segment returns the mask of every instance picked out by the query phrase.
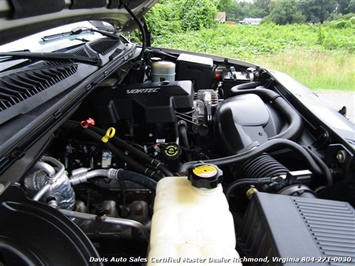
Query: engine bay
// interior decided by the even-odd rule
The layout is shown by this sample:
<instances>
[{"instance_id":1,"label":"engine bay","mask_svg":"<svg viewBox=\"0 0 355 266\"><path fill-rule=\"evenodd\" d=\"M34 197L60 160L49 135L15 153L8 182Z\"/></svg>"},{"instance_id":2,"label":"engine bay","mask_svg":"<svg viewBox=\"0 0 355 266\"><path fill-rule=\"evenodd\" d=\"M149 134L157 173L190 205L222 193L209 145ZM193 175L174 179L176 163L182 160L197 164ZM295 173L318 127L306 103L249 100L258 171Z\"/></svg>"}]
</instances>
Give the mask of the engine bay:
<instances>
[{"instance_id":1,"label":"engine bay","mask_svg":"<svg viewBox=\"0 0 355 266\"><path fill-rule=\"evenodd\" d=\"M279 211L286 217L288 209L281 202L285 199L298 198L309 204L320 201L348 202L349 218L353 220L354 212L349 203L354 205L354 171L352 155L337 137L320 126L313 124L314 118L308 117L306 112L267 71L257 66L214 59L207 56L151 50L145 53L144 61L129 64L125 71L118 70L101 81L73 113L54 132L42 152L18 183L27 198L57 210L74 223L88 238L99 254L89 258L88 262L97 263L121 262L134 265L148 263L147 255L157 183L168 177L188 177L190 169L199 164L214 165L223 172L222 188L233 216L237 242L236 248L242 258L260 258L271 254L282 257L293 255L289 250L278 253L263 253L259 249L275 248L271 242L250 245L245 235L247 231L254 231L257 226L249 228L247 220L252 216L259 216L260 221L269 221L270 217L262 217L263 210L277 205L261 204L270 201L280 202ZM277 235L277 223L272 223L270 234ZM345 248L339 253L348 258L352 252ZM251 261L255 265L267 265L256 261ZM341 154L348 159L341 160ZM328 210L322 208L322 215Z\"/></svg>"}]
</instances>

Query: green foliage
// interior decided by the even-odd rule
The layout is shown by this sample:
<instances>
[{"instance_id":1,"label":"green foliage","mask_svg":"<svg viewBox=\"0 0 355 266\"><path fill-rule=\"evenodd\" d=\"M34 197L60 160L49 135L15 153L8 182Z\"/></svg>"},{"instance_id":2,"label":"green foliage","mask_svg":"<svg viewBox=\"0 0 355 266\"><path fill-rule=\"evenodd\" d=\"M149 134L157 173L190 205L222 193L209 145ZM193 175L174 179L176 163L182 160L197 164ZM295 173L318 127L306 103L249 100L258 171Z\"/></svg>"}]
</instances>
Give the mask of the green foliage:
<instances>
[{"instance_id":1,"label":"green foliage","mask_svg":"<svg viewBox=\"0 0 355 266\"><path fill-rule=\"evenodd\" d=\"M350 19L355 18L355 13L350 13L343 15L339 15L335 16L332 20L334 21L345 20L352 20Z\"/></svg>"},{"instance_id":2,"label":"green foliage","mask_svg":"<svg viewBox=\"0 0 355 266\"><path fill-rule=\"evenodd\" d=\"M310 23L322 23L328 20L332 20L342 15L355 12L355 0L274 0L255 0L254 3L248 3L244 2L238 3L232 0L213 0L219 2L217 5L219 11L225 11L227 14L228 20L240 21L247 17L255 17L264 18L270 15L272 16L267 19L278 23L279 24L302 23L304 21ZM286 10L290 10L292 9L294 13L286 12Z\"/></svg>"},{"instance_id":3,"label":"green foliage","mask_svg":"<svg viewBox=\"0 0 355 266\"><path fill-rule=\"evenodd\" d=\"M340 88L351 90L355 81L353 73L355 66L355 37L353 33L353 28L344 28L340 29L331 27L328 23L321 25L298 25L294 24L281 26L273 23L266 23L259 26L233 25L218 25L216 29L209 29L205 28L199 31L192 31L166 35L155 39L155 46L226 56L252 62L291 74L295 78L311 88L333 89Z\"/></svg>"},{"instance_id":4,"label":"green foliage","mask_svg":"<svg viewBox=\"0 0 355 266\"><path fill-rule=\"evenodd\" d=\"M273 68L288 72L299 80L312 88L353 88L354 80L353 70L355 66L355 37L354 33L355 25L355 14L345 12L355 12L355 0L257 0L253 4L245 3L237 3L232 0L162 0L148 13L147 20L148 25L154 36L154 46L221 55L258 63L262 65L267 61L267 66ZM223 25L216 25L214 19L217 11L216 6L222 11L227 12L227 19L239 21L246 17L264 17L261 26ZM327 19L334 19L321 25L305 24L294 24L305 22L321 22ZM333 71L341 83L331 81L329 71ZM338 2L337 9L331 10L334 6L334 1Z\"/></svg>"},{"instance_id":5,"label":"green foliage","mask_svg":"<svg viewBox=\"0 0 355 266\"><path fill-rule=\"evenodd\" d=\"M342 20L344 21L337 21L335 25L335 28L340 29L346 28L350 28L352 25L353 24L349 21Z\"/></svg>"},{"instance_id":6,"label":"green foliage","mask_svg":"<svg viewBox=\"0 0 355 266\"><path fill-rule=\"evenodd\" d=\"M322 45L325 49L329 50L333 50L338 48L340 44L339 43L338 41L332 33L328 33L326 37L324 39Z\"/></svg>"},{"instance_id":7,"label":"green foliage","mask_svg":"<svg viewBox=\"0 0 355 266\"><path fill-rule=\"evenodd\" d=\"M349 10L349 6L351 2L351 0L337 0L337 12L341 14L346 14L350 12Z\"/></svg>"},{"instance_id":8,"label":"green foliage","mask_svg":"<svg viewBox=\"0 0 355 266\"><path fill-rule=\"evenodd\" d=\"M348 7L348 12L353 13L355 13L355 0L351 0Z\"/></svg>"},{"instance_id":9,"label":"green foliage","mask_svg":"<svg viewBox=\"0 0 355 266\"><path fill-rule=\"evenodd\" d=\"M217 9L220 11L226 12L232 9L233 9L233 7L235 3L235 1L233 0L220 0L220 1L217 6Z\"/></svg>"},{"instance_id":10,"label":"green foliage","mask_svg":"<svg viewBox=\"0 0 355 266\"><path fill-rule=\"evenodd\" d=\"M318 41L317 43L321 45L323 45L323 44L325 40L325 34L324 29L321 25L319 28L318 35Z\"/></svg>"},{"instance_id":11,"label":"green foliage","mask_svg":"<svg viewBox=\"0 0 355 266\"><path fill-rule=\"evenodd\" d=\"M217 9L213 2L209 0L185 0L181 2L181 5L178 11L179 17L181 21L181 25L183 30L198 30L204 28L208 28L214 26L216 23L215 18L217 14Z\"/></svg>"},{"instance_id":12,"label":"green foliage","mask_svg":"<svg viewBox=\"0 0 355 266\"><path fill-rule=\"evenodd\" d=\"M339 18L342 20L350 20L355 17L355 13L349 13L345 15L343 15Z\"/></svg>"},{"instance_id":13,"label":"green foliage","mask_svg":"<svg viewBox=\"0 0 355 266\"><path fill-rule=\"evenodd\" d=\"M269 17L270 20L275 23L281 25L296 23L303 23L305 22L305 18L302 14L302 13L297 10L297 4L296 0L272 0L269 6L270 6L271 10Z\"/></svg>"},{"instance_id":14,"label":"green foliage","mask_svg":"<svg viewBox=\"0 0 355 266\"><path fill-rule=\"evenodd\" d=\"M161 4L157 3L147 15L146 18L147 25L154 36L160 36L172 33L176 33L181 32L181 24L179 18L175 14L175 12L173 12L174 6L170 4Z\"/></svg>"},{"instance_id":15,"label":"green foliage","mask_svg":"<svg viewBox=\"0 0 355 266\"><path fill-rule=\"evenodd\" d=\"M334 12L339 4L336 0L300 0L298 3L298 8L306 18L307 23L308 22L315 23L322 23L327 20L332 12ZM340 1L342 0L337 0Z\"/></svg>"},{"instance_id":16,"label":"green foliage","mask_svg":"<svg viewBox=\"0 0 355 266\"><path fill-rule=\"evenodd\" d=\"M146 20L150 30L151 30L154 35L162 36L170 33L176 33L188 30L198 30L207 27L212 27L216 24L215 19L217 13L217 9L213 1L214 0L180 0L176 1L172 0L165 0L161 3L157 3L146 16Z\"/></svg>"},{"instance_id":17,"label":"green foliage","mask_svg":"<svg viewBox=\"0 0 355 266\"><path fill-rule=\"evenodd\" d=\"M320 50L354 52L355 46L355 36L353 33L353 26L350 28L337 28L331 27L329 23L321 25L301 25L293 24L281 26L273 23L264 23L258 26L236 25L218 25L216 29L209 29L205 28L199 31L182 32L177 34L168 34L155 39L154 45L177 49L188 50L199 52L217 54L221 54L221 51L227 51L236 58L247 59L251 56L258 55L268 55L277 53L291 49Z\"/></svg>"}]
</instances>

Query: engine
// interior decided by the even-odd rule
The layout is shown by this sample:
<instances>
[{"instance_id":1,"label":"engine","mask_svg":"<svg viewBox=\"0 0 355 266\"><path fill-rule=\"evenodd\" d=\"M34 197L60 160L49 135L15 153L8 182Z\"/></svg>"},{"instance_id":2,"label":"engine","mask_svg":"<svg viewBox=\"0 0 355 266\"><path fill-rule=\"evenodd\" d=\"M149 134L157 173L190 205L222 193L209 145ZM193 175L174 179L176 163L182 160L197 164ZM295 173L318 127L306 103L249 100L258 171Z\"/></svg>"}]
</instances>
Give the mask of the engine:
<instances>
[{"instance_id":1,"label":"engine","mask_svg":"<svg viewBox=\"0 0 355 266\"><path fill-rule=\"evenodd\" d=\"M297 143L307 142L312 137L304 130L301 116L274 88L273 81L261 69L215 62L210 58L182 54L174 59L164 58L164 54L152 53L140 66L131 68L124 78L113 75L104 80L82 103L75 113L56 130L53 140L41 157L28 172L21 184L29 197L57 209L77 225L96 247L101 257L123 259L115 262L148 263L147 252L157 184L166 178L191 176L191 169L201 164L209 165L201 175L210 175L209 166L218 168L213 175L223 173L218 203L227 197L229 209L233 214L234 223L230 232L221 232L226 235L237 232L236 247L240 254L249 257L266 257L268 247L274 256L290 256L294 253L279 249L279 244L273 244L273 235L279 241L276 221L272 220L273 212L265 212L268 201L283 210L287 208L278 197L301 198L300 202L312 202L322 190L331 183L331 176L323 161ZM261 243L262 247L248 246L263 236L249 227L257 221L251 221L253 215L258 216L267 213L268 217L259 219L272 221L270 228L261 222L268 242ZM166 190L178 194L171 186L180 181L164 181L170 184ZM292 220L292 225L296 227L303 222ZM160 187L159 198L167 197ZM245 231L251 231L254 235L248 235ZM231 217L223 213L222 217ZM291 214L297 216L296 210ZM235 240L231 239L232 246Z\"/></svg>"}]
</instances>

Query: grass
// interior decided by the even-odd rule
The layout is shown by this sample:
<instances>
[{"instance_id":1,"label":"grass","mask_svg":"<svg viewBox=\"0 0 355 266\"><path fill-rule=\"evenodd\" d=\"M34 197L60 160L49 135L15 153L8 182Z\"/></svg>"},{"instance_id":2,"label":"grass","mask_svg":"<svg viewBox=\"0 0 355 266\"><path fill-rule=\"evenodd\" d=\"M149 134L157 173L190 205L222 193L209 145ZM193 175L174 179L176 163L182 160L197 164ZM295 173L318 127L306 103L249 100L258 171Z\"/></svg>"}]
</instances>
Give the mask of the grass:
<instances>
[{"instance_id":1,"label":"grass","mask_svg":"<svg viewBox=\"0 0 355 266\"><path fill-rule=\"evenodd\" d=\"M275 70L285 72L313 90L331 90L354 91L355 87L355 27L343 29L337 29L326 25L322 26L312 25L288 25L284 26L268 25L261 25L256 27L228 25L219 25L214 29L205 29L197 31L168 34L155 37L154 46L185 50L219 55L251 62Z\"/></svg>"},{"instance_id":2,"label":"grass","mask_svg":"<svg viewBox=\"0 0 355 266\"><path fill-rule=\"evenodd\" d=\"M309 51L291 50L286 52L273 55L265 55L249 59L251 61L267 68L285 72L306 86L313 90L317 90L354 91L355 93L355 55L345 52L339 52L326 53L323 51Z\"/></svg>"}]
</instances>

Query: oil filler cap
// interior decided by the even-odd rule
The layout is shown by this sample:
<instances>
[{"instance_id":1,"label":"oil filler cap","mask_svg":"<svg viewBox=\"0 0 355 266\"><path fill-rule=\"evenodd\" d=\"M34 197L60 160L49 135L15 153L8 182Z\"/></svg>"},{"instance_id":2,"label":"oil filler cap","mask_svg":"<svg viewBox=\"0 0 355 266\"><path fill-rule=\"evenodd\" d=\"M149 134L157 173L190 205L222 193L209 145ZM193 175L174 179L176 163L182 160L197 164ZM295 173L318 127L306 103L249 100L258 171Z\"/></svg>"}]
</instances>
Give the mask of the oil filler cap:
<instances>
[{"instance_id":1,"label":"oil filler cap","mask_svg":"<svg viewBox=\"0 0 355 266\"><path fill-rule=\"evenodd\" d=\"M188 174L188 178L193 186L199 188L205 188L209 189L216 188L218 184L222 182L223 175L223 171L216 166L217 165L209 164L198 164L189 169Z\"/></svg>"}]
</instances>

